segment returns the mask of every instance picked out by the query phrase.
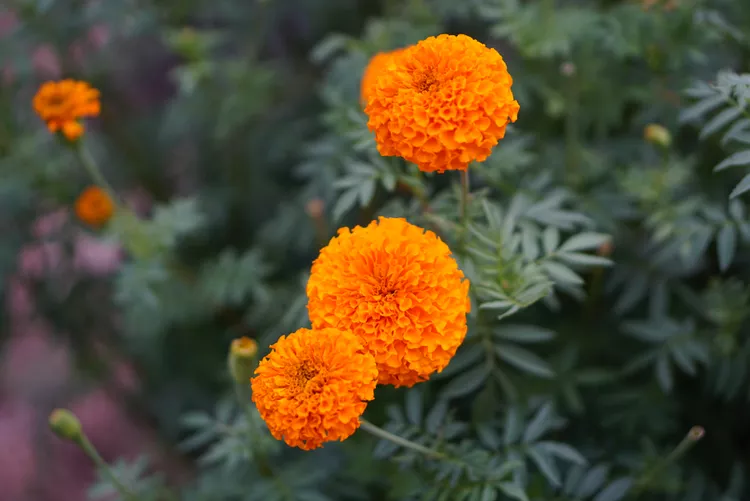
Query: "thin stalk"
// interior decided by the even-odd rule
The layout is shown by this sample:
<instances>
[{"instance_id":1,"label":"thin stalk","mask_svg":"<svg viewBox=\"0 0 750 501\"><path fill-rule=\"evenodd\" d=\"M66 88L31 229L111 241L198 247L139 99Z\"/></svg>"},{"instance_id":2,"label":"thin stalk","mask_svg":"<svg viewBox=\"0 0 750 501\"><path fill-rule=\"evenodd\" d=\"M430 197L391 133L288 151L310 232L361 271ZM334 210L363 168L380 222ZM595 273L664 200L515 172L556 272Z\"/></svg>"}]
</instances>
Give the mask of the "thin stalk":
<instances>
[{"instance_id":1,"label":"thin stalk","mask_svg":"<svg viewBox=\"0 0 750 501\"><path fill-rule=\"evenodd\" d=\"M466 229L467 224L468 220L468 203L470 186L468 166L466 170L461 171L461 186L462 184L461 198L460 213L462 226Z\"/></svg>"},{"instance_id":2,"label":"thin stalk","mask_svg":"<svg viewBox=\"0 0 750 501\"><path fill-rule=\"evenodd\" d=\"M704 436L704 429L699 426L694 426L686 435L678 445L666 456L660 461L646 474L638 482L634 490L636 494L649 486L652 480L660 474L670 465L680 458L696 444Z\"/></svg>"},{"instance_id":3,"label":"thin stalk","mask_svg":"<svg viewBox=\"0 0 750 501\"><path fill-rule=\"evenodd\" d=\"M446 455L435 450L416 443L387 431L373 424L366 420L362 419L360 421L360 427L369 433L379 438L387 440L395 444L405 448L411 449L436 459L444 459L448 457Z\"/></svg>"},{"instance_id":4,"label":"thin stalk","mask_svg":"<svg viewBox=\"0 0 750 501\"><path fill-rule=\"evenodd\" d=\"M82 435L80 439L76 441L80 447L93 462L121 495L126 501L139 501L138 497L116 477L114 473L85 435Z\"/></svg>"},{"instance_id":5,"label":"thin stalk","mask_svg":"<svg viewBox=\"0 0 750 501\"><path fill-rule=\"evenodd\" d=\"M101 171L90 153L83 143L79 142L76 146L75 149L81 163L95 184L107 191L114 202L118 200L114 190L103 175Z\"/></svg>"},{"instance_id":6,"label":"thin stalk","mask_svg":"<svg viewBox=\"0 0 750 501\"><path fill-rule=\"evenodd\" d=\"M261 431L258 427L252 414L252 410L248 402L250 398L247 394L246 386L234 381L234 389L238 404L242 409L248 426L251 431L251 439L249 445L252 451L254 459L258 466L258 469L263 477L273 477L273 471L264 456L255 445L254 439Z\"/></svg>"}]
</instances>

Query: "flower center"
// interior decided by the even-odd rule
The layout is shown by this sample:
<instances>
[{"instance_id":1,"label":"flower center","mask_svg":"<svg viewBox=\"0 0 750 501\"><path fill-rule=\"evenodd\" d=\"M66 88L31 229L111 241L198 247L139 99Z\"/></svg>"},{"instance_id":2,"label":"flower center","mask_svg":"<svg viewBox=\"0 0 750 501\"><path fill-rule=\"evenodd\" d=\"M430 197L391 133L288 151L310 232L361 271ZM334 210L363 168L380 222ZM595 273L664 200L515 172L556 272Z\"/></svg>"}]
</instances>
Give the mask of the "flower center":
<instances>
[{"instance_id":1,"label":"flower center","mask_svg":"<svg viewBox=\"0 0 750 501\"><path fill-rule=\"evenodd\" d=\"M430 69L422 71L416 72L413 76L413 84L414 88L421 92L427 92L431 90L438 82L434 72Z\"/></svg>"},{"instance_id":2,"label":"flower center","mask_svg":"<svg viewBox=\"0 0 750 501\"><path fill-rule=\"evenodd\" d=\"M293 385L300 391L310 390L315 391L315 384L312 388L308 388L309 383L318 377L321 371L317 366L308 360L304 360L292 371L291 378L293 381Z\"/></svg>"}]
</instances>

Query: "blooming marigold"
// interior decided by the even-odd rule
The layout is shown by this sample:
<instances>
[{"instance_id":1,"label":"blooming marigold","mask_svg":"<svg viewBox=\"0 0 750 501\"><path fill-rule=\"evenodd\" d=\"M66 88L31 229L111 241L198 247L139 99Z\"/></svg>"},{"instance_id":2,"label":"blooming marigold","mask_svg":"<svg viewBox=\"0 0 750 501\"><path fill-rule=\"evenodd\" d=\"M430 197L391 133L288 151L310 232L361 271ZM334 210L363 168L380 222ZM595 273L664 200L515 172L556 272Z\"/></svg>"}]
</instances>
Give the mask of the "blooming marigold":
<instances>
[{"instance_id":1,"label":"blooming marigold","mask_svg":"<svg viewBox=\"0 0 750 501\"><path fill-rule=\"evenodd\" d=\"M465 35L441 35L428 38L394 56L373 87L365 111L369 117L368 128L375 133L378 150L383 156L400 156L416 165L423 171L465 170L471 161L484 161L498 141L504 137L507 123L517 120L519 105L511 93L512 79L499 52Z\"/></svg>"},{"instance_id":2,"label":"blooming marigold","mask_svg":"<svg viewBox=\"0 0 750 501\"><path fill-rule=\"evenodd\" d=\"M92 226L100 226L107 222L111 217L114 211L114 203L106 191L97 186L90 186L84 190L75 202L75 211L78 218L83 222Z\"/></svg>"},{"instance_id":3,"label":"blooming marigold","mask_svg":"<svg viewBox=\"0 0 750 501\"><path fill-rule=\"evenodd\" d=\"M469 286L446 244L433 233L413 225L402 218L382 218L366 227L342 228L314 261L307 287L309 317L314 328L334 327L355 333L375 357L379 374L379 383L406 387L427 379L433 372L440 371L447 365L466 335L466 315L470 308L468 293Z\"/></svg>"},{"instance_id":4,"label":"blooming marigold","mask_svg":"<svg viewBox=\"0 0 750 501\"><path fill-rule=\"evenodd\" d=\"M361 101L365 106L368 102L373 88L378 78L388 67L392 58L401 53L405 49L396 49L396 50L385 52L380 52L374 55L370 60L363 73L361 83Z\"/></svg>"},{"instance_id":5,"label":"blooming marigold","mask_svg":"<svg viewBox=\"0 0 750 501\"><path fill-rule=\"evenodd\" d=\"M320 447L324 442L345 439L354 433L360 424L359 418L364 411L368 400L373 400L377 377L377 371L374 359L364 348L358 338L351 333L332 329L311 330L302 328L288 336L282 336L271 348L271 353L261 361L251 382L254 401L262 417L275 438L282 439L290 446L308 450Z\"/></svg>"},{"instance_id":6,"label":"blooming marigold","mask_svg":"<svg viewBox=\"0 0 750 501\"><path fill-rule=\"evenodd\" d=\"M56 82L46 82L39 89L33 100L33 106L38 115L45 121L49 130L54 133L59 131L70 141L77 140L85 131L79 119L85 117L98 116L100 112L99 92L85 82L67 79Z\"/></svg>"}]
</instances>

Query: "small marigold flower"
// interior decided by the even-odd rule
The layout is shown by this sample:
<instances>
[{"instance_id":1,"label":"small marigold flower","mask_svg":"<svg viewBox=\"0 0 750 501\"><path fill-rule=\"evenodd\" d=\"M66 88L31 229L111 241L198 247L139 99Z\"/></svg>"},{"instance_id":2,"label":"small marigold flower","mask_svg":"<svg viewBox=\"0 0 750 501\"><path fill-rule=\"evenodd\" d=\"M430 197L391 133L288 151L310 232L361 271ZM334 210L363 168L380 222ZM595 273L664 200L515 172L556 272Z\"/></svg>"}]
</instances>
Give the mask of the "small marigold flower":
<instances>
[{"instance_id":1,"label":"small marigold flower","mask_svg":"<svg viewBox=\"0 0 750 501\"><path fill-rule=\"evenodd\" d=\"M273 436L278 439L283 439L290 446L308 450L320 447L324 442L345 439L352 435L360 425L359 418L364 411L368 401L373 400L377 377L377 371L373 357L366 351L357 337L350 333L333 329L312 330L303 328L287 336L282 336L271 348L272 352L261 361L251 382L254 402Z\"/></svg>"},{"instance_id":2,"label":"small marigold flower","mask_svg":"<svg viewBox=\"0 0 750 501\"><path fill-rule=\"evenodd\" d=\"M85 82L68 79L56 82L46 82L39 89L33 100L33 106L38 115L45 121L50 132L54 133L61 132L69 141L75 141L83 134L84 128L80 121L80 118L98 116L100 112L99 92Z\"/></svg>"},{"instance_id":3,"label":"small marigold flower","mask_svg":"<svg viewBox=\"0 0 750 501\"><path fill-rule=\"evenodd\" d=\"M382 217L366 227L342 228L322 251L313 264L307 287L309 317L314 328L333 327L355 333L375 357L379 374L379 383L400 386L412 386L446 367L467 333L466 315L470 308L468 293L469 286L446 244L433 233L413 225L403 219Z\"/></svg>"},{"instance_id":4,"label":"small marigold flower","mask_svg":"<svg viewBox=\"0 0 750 501\"><path fill-rule=\"evenodd\" d=\"M428 38L394 56L372 86L365 112L369 117L368 128L375 133L378 150L383 156L400 156L416 165L423 171L465 170L471 161L483 161L489 156L493 147L504 137L507 123L517 120L519 105L511 93L512 80L502 56L498 52L467 36L440 35Z\"/></svg>"},{"instance_id":5,"label":"small marigold flower","mask_svg":"<svg viewBox=\"0 0 750 501\"><path fill-rule=\"evenodd\" d=\"M110 219L114 212L114 203L107 192L98 186L90 186L84 190L75 202L75 211L78 218L83 222L92 226L100 226L106 223Z\"/></svg>"},{"instance_id":6,"label":"small marigold flower","mask_svg":"<svg viewBox=\"0 0 750 501\"><path fill-rule=\"evenodd\" d=\"M368 101L378 77L387 69L393 57L401 53L405 49L398 49L391 51L378 53L373 56L368 63L363 73L361 81L361 102L366 105Z\"/></svg>"}]
</instances>

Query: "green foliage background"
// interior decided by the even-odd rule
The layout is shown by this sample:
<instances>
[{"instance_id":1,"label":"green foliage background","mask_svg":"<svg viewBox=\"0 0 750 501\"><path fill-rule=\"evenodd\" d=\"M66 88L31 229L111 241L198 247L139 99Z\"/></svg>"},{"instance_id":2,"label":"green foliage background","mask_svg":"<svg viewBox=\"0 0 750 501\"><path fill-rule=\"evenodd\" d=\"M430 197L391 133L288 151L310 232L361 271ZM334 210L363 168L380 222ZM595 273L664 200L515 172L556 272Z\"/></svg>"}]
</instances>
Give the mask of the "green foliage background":
<instances>
[{"instance_id":1,"label":"green foliage background","mask_svg":"<svg viewBox=\"0 0 750 501\"><path fill-rule=\"evenodd\" d=\"M144 186L159 204L144 223L117 217L100 237L119 239L130 253L127 262L108 284L107 316L90 292L103 284L83 283L61 296L51 284L39 284L38 295L48 314L77 348L81 367L97 376L108 370L89 349L92 321L115 332L110 344L137 364L146 386L132 403L150 417L163 437L196 465L195 477L184 486L166 485L141 462L116 464L114 470L146 500L476 500L615 501L622 500L737 501L750 499L746 476L750 446L749 216L750 158L750 4L737 0L682 0L651 5L611 0L405 0L228 0L138 1L9 0L21 22L0 43L0 61L13 66L15 78L0 89L0 284L12 272L32 219L48 207L69 206L88 181L74 154L49 135L29 105L39 83L29 54L42 43L59 50L64 76L86 79L102 91L103 114L90 125L85 142L117 191ZM263 352L278 336L308 325L304 289L310 263L339 226L364 224L379 215L403 216L442 235L473 283L469 336L447 370L413 389L380 388L365 417L395 433L447 453L450 460L434 460L359 432L350 439L310 453L290 449L269 437L253 408L248 419L237 404L226 369L227 347L240 334L257 338ZM443 32L468 34L498 49L507 61L521 108L519 118L487 162L472 166L468 231L460 225L458 174L423 175L399 159L379 157L359 102L359 78L370 56ZM110 29L109 43L80 62L67 48L102 22ZM664 149L643 139L644 126L658 122L672 131L673 143ZM683 439L694 424L706 428L705 438L687 452ZM91 495L112 489L104 479ZM182 189L174 177L191 180Z\"/></svg>"}]
</instances>

